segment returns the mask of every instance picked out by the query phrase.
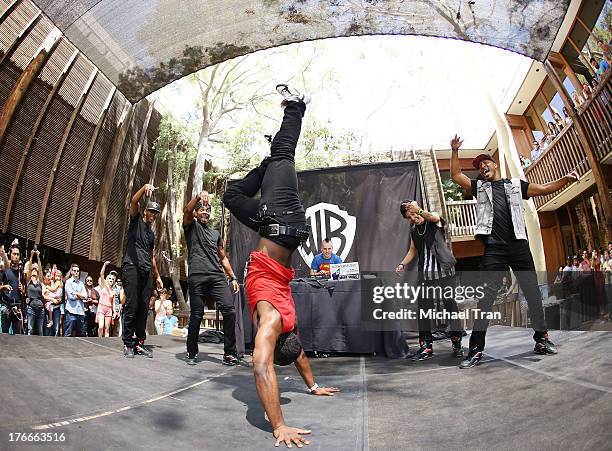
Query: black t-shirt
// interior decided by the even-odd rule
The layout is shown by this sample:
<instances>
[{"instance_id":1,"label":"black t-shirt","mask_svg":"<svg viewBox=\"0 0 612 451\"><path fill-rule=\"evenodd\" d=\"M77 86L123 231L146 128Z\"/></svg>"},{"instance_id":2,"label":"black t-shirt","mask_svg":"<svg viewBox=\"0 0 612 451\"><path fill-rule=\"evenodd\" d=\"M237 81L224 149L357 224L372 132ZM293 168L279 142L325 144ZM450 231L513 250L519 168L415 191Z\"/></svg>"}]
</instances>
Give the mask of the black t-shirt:
<instances>
[{"instance_id":1,"label":"black t-shirt","mask_svg":"<svg viewBox=\"0 0 612 451\"><path fill-rule=\"evenodd\" d=\"M21 277L21 282L24 287L25 285L25 276L23 272L12 268L9 268L2 273L2 285L9 285L12 287L12 291L2 293L2 303L8 305L21 304L21 293L19 290L19 280Z\"/></svg>"},{"instance_id":2,"label":"black t-shirt","mask_svg":"<svg viewBox=\"0 0 612 451\"><path fill-rule=\"evenodd\" d=\"M189 276L198 275L222 275L224 274L218 253L218 248L224 246L219 232L200 223L194 219L189 226L184 226L184 230L188 249Z\"/></svg>"},{"instance_id":3,"label":"black t-shirt","mask_svg":"<svg viewBox=\"0 0 612 451\"><path fill-rule=\"evenodd\" d=\"M29 301L29 306L37 308L42 308L44 305L42 297L42 284L39 282L35 283L30 281L27 287L27 298Z\"/></svg>"},{"instance_id":4,"label":"black t-shirt","mask_svg":"<svg viewBox=\"0 0 612 451\"><path fill-rule=\"evenodd\" d=\"M479 236L479 238L487 244L503 244L510 243L516 240L511 214L505 190L505 184L512 183L510 179L501 179L497 181L491 182L492 190L494 215L491 233L489 236ZM522 199L529 199L527 192L529 186L528 182L521 180ZM477 195L477 180L472 180L472 194L476 199Z\"/></svg>"},{"instance_id":5,"label":"black t-shirt","mask_svg":"<svg viewBox=\"0 0 612 451\"><path fill-rule=\"evenodd\" d=\"M128 231L126 249L123 261L124 264L132 264L143 270L147 271L151 269L151 263L150 252L154 249L155 235L151 229L142 219L140 213L130 219Z\"/></svg>"},{"instance_id":6,"label":"black t-shirt","mask_svg":"<svg viewBox=\"0 0 612 451\"><path fill-rule=\"evenodd\" d=\"M418 256L418 271L426 280L432 280L451 275L451 273L443 274L440 266L435 257L431 251L435 238L436 233L443 233L444 220L441 218L440 226L431 222L426 221L420 225L413 225L411 228L411 238L417 250Z\"/></svg>"}]
</instances>

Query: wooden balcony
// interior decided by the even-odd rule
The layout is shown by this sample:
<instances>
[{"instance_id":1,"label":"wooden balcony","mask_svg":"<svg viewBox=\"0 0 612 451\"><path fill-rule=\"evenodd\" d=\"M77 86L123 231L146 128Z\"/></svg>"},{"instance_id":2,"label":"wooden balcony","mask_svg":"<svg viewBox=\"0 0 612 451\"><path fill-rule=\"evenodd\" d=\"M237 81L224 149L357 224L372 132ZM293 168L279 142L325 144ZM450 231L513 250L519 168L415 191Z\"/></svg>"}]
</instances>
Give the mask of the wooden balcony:
<instances>
[{"instance_id":1,"label":"wooden balcony","mask_svg":"<svg viewBox=\"0 0 612 451\"><path fill-rule=\"evenodd\" d=\"M573 122L570 122L532 165L525 170L525 175L528 181L534 183L546 183L560 178L574 170L582 177L579 183L569 185L561 191L548 195L534 198L534 202L538 211L554 210L594 184L594 178L591 173L591 168ZM586 133L597 159L603 163L610 163L612 159L612 90L610 86L610 78L609 73L606 78L594 92L592 98L578 109L578 119Z\"/></svg>"},{"instance_id":2,"label":"wooden balcony","mask_svg":"<svg viewBox=\"0 0 612 451\"><path fill-rule=\"evenodd\" d=\"M448 225L452 241L462 241L474 239L476 220L476 200L467 200L463 201L447 201L446 203L448 215Z\"/></svg>"}]
</instances>

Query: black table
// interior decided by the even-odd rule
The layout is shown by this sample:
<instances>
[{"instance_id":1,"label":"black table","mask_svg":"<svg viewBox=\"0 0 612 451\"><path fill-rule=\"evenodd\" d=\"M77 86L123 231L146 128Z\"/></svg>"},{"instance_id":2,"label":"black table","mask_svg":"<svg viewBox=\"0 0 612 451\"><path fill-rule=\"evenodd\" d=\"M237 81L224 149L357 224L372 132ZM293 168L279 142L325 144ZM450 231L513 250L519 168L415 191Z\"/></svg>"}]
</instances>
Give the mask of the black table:
<instances>
[{"instance_id":1,"label":"black table","mask_svg":"<svg viewBox=\"0 0 612 451\"><path fill-rule=\"evenodd\" d=\"M409 352L401 330L385 331L364 331L361 324L361 282L353 280L345 281L317 281L309 279L301 279L290 282L297 312L299 334L304 350L308 351L327 352L382 354L390 358L404 358ZM242 327L246 343L253 343L254 333L249 315L248 303L243 304Z\"/></svg>"}]
</instances>

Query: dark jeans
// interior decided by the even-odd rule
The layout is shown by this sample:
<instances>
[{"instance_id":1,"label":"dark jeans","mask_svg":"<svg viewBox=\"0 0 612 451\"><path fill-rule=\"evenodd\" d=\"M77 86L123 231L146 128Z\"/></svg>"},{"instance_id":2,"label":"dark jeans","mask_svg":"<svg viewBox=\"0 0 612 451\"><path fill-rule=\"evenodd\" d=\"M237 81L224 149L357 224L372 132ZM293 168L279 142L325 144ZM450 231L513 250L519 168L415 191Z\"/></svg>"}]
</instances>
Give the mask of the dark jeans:
<instances>
[{"instance_id":1,"label":"dark jeans","mask_svg":"<svg viewBox=\"0 0 612 451\"><path fill-rule=\"evenodd\" d=\"M98 326L95 321L96 319L96 314L88 310L85 313L85 329L87 337L98 337Z\"/></svg>"},{"instance_id":2,"label":"dark jeans","mask_svg":"<svg viewBox=\"0 0 612 451\"><path fill-rule=\"evenodd\" d=\"M123 312L124 322L122 328L123 332L122 337L124 344L129 347L135 346L138 341L144 341L146 337L146 323L149 307L149 302L152 292L153 287L151 274L150 270L144 271L131 264L125 264L123 270L123 285L126 296L126 301L123 307Z\"/></svg>"},{"instance_id":3,"label":"dark jeans","mask_svg":"<svg viewBox=\"0 0 612 451\"><path fill-rule=\"evenodd\" d=\"M210 277L189 278L190 312L189 326L187 340L187 351L190 357L195 356L199 352L198 341L200 326L204 313L205 300L210 299L214 300L223 317L224 349L224 355L230 355L237 356L235 328L236 312L233 303L233 297L224 276L208 276Z\"/></svg>"},{"instance_id":4,"label":"dark jeans","mask_svg":"<svg viewBox=\"0 0 612 451\"><path fill-rule=\"evenodd\" d=\"M21 326L21 322L17 316L12 310L9 306L2 305L0 308L1 315L0 320L2 324L2 333L9 333L10 326L12 326L12 334L22 334Z\"/></svg>"},{"instance_id":5,"label":"dark jeans","mask_svg":"<svg viewBox=\"0 0 612 451\"><path fill-rule=\"evenodd\" d=\"M26 314L28 325L28 335L37 335L44 336L44 329L45 311L44 306L37 307L39 306L26 305Z\"/></svg>"},{"instance_id":6,"label":"dark jeans","mask_svg":"<svg viewBox=\"0 0 612 451\"><path fill-rule=\"evenodd\" d=\"M59 305L53 309L52 316L53 325L52 328L52 335L55 336L60 336L60 326L61 312L61 308Z\"/></svg>"},{"instance_id":7,"label":"dark jeans","mask_svg":"<svg viewBox=\"0 0 612 451\"><path fill-rule=\"evenodd\" d=\"M64 336L69 338L72 334L73 328L76 332L76 336L80 337L84 336L84 315L80 315L69 313L71 312L66 311L64 317Z\"/></svg>"},{"instance_id":8,"label":"dark jeans","mask_svg":"<svg viewBox=\"0 0 612 451\"><path fill-rule=\"evenodd\" d=\"M427 311L436 308L435 301L442 301L445 310L449 312L458 312L458 307L455 299L447 299L443 296L440 298L434 295L427 295L423 296L419 296L417 303L419 311ZM429 287L439 287L443 292L446 287L456 287L457 281L455 276L432 280L425 280L419 277L419 283L422 283L425 290ZM431 319L423 318L420 313L418 317L419 337L419 341L423 341L431 345L433 338L431 330ZM451 330L451 341L460 341L463 333L460 323L458 319L450 319L449 323ZM435 291L430 289L430 294Z\"/></svg>"},{"instance_id":9,"label":"dark jeans","mask_svg":"<svg viewBox=\"0 0 612 451\"><path fill-rule=\"evenodd\" d=\"M304 229L306 223L305 212L298 195L298 182L295 167L295 152L301 129L302 120L306 107L303 102L288 102L284 112L284 116L280 129L273 139L271 146L271 155L262 161L258 167L250 171L244 179L229 184L223 198L225 205L238 220L254 231L258 231L260 226L265 223L277 223ZM286 236L268 237L276 243L294 251L300 244L298 238ZM258 220L258 212L265 206L265 215L271 217L265 221ZM261 190L261 200L252 198Z\"/></svg>"},{"instance_id":10,"label":"dark jeans","mask_svg":"<svg viewBox=\"0 0 612 451\"><path fill-rule=\"evenodd\" d=\"M503 276L511 268L517 278L520 287L527 301L532 325L535 332L533 338L537 341L543 338L547 331L544 316L541 293L539 289L532 255L527 240L518 240L509 245L487 245L481 262L482 279L487 284L484 288L484 296L478 303L478 308L483 312L490 312L502 282ZM476 318L469 344L470 349L476 348L480 351L484 350L486 330L488 326L488 319Z\"/></svg>"}]
</instances>

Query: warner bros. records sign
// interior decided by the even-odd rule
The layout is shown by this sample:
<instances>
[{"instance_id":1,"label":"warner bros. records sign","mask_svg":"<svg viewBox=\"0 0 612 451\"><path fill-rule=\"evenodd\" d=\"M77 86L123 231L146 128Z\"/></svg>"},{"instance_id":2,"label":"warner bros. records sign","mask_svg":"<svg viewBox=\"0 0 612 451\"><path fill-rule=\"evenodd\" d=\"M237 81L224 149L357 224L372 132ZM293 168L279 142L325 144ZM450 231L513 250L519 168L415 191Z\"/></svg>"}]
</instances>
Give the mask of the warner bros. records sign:
<instances>
[{"instance_id":1,"label":"warner bros. records sign","mask_svg":"<svg viewBox=\"0 0 612 451\"><path fill-rule=\"evenodd\" d=\"M318 254L322 240L326 238L331 238L334 253L344 260L346 259L353 245L356 232L356 217L341 209L337 205L323 202L321 202L306 209L306 220L311 228L311 234L308 240L298 248L299 253L306 264L310 266L314 256Z\"/></svg>"}]
</instances>

